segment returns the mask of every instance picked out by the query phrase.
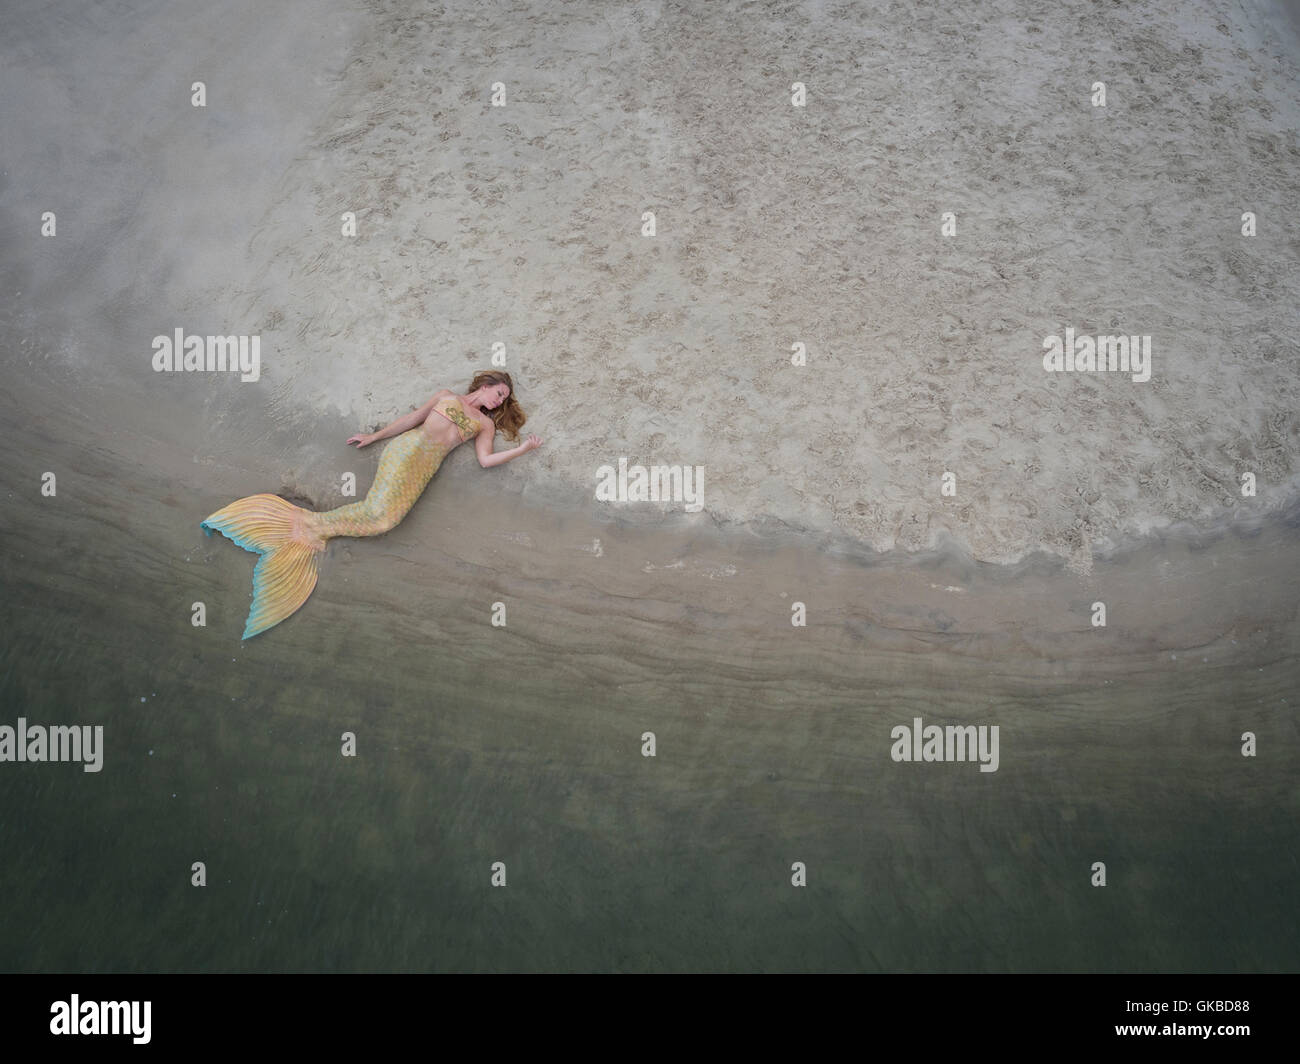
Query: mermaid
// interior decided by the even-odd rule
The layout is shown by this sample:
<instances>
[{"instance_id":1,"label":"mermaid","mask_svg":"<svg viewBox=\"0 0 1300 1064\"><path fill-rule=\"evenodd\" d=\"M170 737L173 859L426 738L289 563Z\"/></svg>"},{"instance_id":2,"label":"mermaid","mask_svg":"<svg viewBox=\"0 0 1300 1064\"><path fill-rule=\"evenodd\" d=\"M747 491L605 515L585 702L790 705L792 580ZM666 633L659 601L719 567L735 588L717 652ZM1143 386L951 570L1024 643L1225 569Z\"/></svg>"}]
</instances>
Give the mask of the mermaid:
<instances>
[{"instance_id":1,"label":"mermaid","mask_svg":"<svg viewBox=\"0 0 1300 1064\"><path fill-rule=\"evenodd\" d=\"M441 389L425 405L372 434L355 434L346 441L361 448L382 439L395 437L383 450L373 484L364 500L323 512L309 511L272 494L257 494L237 500L200 522L207 536L214 529L260 557L253 572L253 599L242 639L248 639L283 621L303 605L317 584L319 560L329 538L378 536L394 528L408 513L448 453L463 442L476 437L475 449L481 467L498 466L540 446L543 440L533 434L509 451L493 452L496 430L515 441L526 417L515 398L510 374L486 370L472 377L469 394L462 397Z\"/></svg>"}]
</instances>

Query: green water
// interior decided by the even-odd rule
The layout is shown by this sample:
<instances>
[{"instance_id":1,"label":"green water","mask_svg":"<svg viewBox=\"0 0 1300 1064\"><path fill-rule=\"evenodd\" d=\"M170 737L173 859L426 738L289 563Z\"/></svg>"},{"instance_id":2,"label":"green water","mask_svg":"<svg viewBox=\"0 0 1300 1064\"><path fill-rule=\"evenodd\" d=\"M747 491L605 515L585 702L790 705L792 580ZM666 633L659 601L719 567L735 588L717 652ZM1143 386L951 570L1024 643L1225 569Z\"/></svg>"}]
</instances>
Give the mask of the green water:
<instances>
[{"instance_id":1,"label":"green water","mask_svg":"<svg viewBox=\"0 0 1300 1064\"><path fill-rule=\"evenodd\" d=\"M376 601L345 556L331 561L305 620L239 644L253 556L197 532L198 510L171 504L185 484L154 485L162 502L133 497L109 475L113 456L86 451L61 489L63 510L35 510L23 466L4 471L12 502L1 538L5 597L0 723L103 723L107 752L99 774L68 764L0 764L0 969L15 971L1272 971L1298 968L1296 821L1300 803L1294 706L1299 677L1295 618L1176 655L1154 650L1109 663L1075 652L995 657L999 643L931 631L922 653L879 626L837 624L791 636L780 624L737 632L725 612L673 614L667 592L658 603L592 590L579 607L558 606L546 574L513 580L510 628L456 612L468 588L450 582L401 613ZM889 759L890 729L915 717L1001 726L1001 767L985 775L973 764L897 764ZM205 630L187 624L190 598L206 598L214 614ZM1259 757L1240 756L1242 731L1259 734ZM356 732L359 757L340 756L342 732ZM1107 886L1090 886L1092 862L1106 862ZM657 757L641 757L642 732L656 733ZM207 886L190 886L192 862L206 863ZM805 862L808 886L791 886L792 862ZM489 883L495 861L505 862L507 886ZM92 502L98 515L92 535L81 517Z\"/></svg>"}]
</instances>

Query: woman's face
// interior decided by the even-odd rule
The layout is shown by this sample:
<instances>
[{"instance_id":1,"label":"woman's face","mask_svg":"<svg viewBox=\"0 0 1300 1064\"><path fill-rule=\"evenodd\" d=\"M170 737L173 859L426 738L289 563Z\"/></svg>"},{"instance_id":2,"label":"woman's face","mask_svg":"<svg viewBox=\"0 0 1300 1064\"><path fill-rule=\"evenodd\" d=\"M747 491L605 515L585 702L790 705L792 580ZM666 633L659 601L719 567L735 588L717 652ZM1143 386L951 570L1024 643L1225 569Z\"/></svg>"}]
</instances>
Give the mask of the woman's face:
<instances>
[{"instance_id":1,"label":"woman's face","mask_svg":"<svg viewBox=\"0 0 1300 1064\"><path fill-rule=\"evenodd\" d=\"M498 383L488 387L485 393L484 405L490 409L494 409L500 406L509 395L509 389L507 385L503 383Z\"/></svg>"}]
</instances>

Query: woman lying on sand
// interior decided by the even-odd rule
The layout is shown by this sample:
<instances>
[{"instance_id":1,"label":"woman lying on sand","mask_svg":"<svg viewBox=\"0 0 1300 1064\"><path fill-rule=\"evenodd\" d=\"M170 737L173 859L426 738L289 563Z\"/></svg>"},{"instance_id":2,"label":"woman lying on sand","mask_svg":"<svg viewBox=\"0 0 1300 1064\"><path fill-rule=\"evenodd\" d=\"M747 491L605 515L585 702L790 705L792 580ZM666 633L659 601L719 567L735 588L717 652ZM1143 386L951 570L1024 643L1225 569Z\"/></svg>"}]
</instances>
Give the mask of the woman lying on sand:
<instances>
[{"instance_id":1,"label":"woman lying on sand","mask_svg":"<svg viewBox=\"0 0 1300 1064\"><path fill-rule=\"evenodd\" d=\"M449 452L473 436L480 466L498 466L540 446L543 441L534 434L512 449L496 453L493 449L496 430L514 441L527 418L515 398L510 374L485 370L472 377L469 394L462 397L441 389L420 409L398 419L377 433L352 435L346 442L363 447L384 438L397 437L382 451L375 479L365 499L324 512L312 512L271 494L257 494L237 500L200 522L206 535L218 530L243 548L261 554L253 574L253 600L243 636L244 640L279 623L301 607L317 584L319 559L329 538L375 536L389 531L405 517Z\"/></svg>"}]
</instances>

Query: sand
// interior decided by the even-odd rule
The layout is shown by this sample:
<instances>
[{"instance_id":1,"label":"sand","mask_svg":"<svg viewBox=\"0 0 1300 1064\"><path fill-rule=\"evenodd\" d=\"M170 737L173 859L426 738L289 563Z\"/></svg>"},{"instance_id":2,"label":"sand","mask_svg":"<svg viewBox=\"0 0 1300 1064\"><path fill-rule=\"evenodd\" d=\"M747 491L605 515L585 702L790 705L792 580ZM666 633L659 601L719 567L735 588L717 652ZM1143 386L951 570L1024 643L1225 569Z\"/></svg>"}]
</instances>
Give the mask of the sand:
<instances>
[{"instance_id":1,"label":"sand","mask_svg":"<svg viewBox=\"0 0 1300 1064\"><path fill-rule=\"evenodd\" d=\"M367 427L406 412L442 386L462 390L500 342L545 450L504 475L536 497L567 500L592 490L598 466L617 462L704 465L707 513L724 524L772 520L794 528L848 535L879 551L928 549L950 540L979 560L1012 561L1043 549L1086 571L1095 552L1174 521L1211 522L1284 509L1297 495L1297 265L1286 213L1297 192L1295 38L1273 8L1206 1L1177 8L1061 6L1049 18L1009 3L929 11L821 4L755 13L725 5L501 9L450 5L442 19L398 3L320 5L304 37L296 15L131 8L127 41L95 44L102 29L59 8L32 7L31 34L59 25L59 44L17 37L4 73L6 141L43 147L9 158L3 200L11 324L26 324L82 374L93 367L150 390L149 339L174 327L262 336L263 389L296 425L331 410ZM1046 374L1042 340L1068 328L1087 334L1151 335L1153 376ZM32 237L37 210L68 204L58 246ZM95 343L84 310L121 325L111 344ZM259 30L228 49L215 27L255 23ZM208 74L208 109L189 107L189 82ZM807 84L808 106L790 106L791 82ZM1244 210L1257 214L1258 236L1240 235ZM640 235L642 211L656 212L656 236ZM340 235L343 211L357 216L356 238ZM942 212L956 214L956 235L940 235ZM1106 107L1090 103L1096 80L1107 83ZM1240 495L1245 472L1258 478L1257 497ZM807 365L790 365L792 343L806 345ZM489 105L496 81L505 85L506 107ZM955 474L956 495L940 494L943 473Z\"/></svg>"},{"instance_id":2,"label":"sand","mask_svg":"<svg viewBox=\"0 0 1300 1064\"><path fill-rule=\"evenodd\" d=\"M796 528L850 534L878 550L931 548L949 537L979 560L1011 561L1042 548L1086 569L1093 551L1176 520L1205 521L1281 508L1296 497L1298 266L1287 220L1297 189L1295 45L1229 3L1180 4L1175 17L1142 4L1106 15L1081 2L1042 17L1005 3L916 14L866 4L751 15L727 6L540 9L511 32L480 9L444 27L384 4L334 103L248 240L253 265L224 318L271 343L267 384L310 410L335 408L365 425L401 414L440 386L462 387L500 341L547 448L526 469L531 491L562 496L611 461L705 466L708 513L727 523L769 517ZM1042 368L1043 338L1065 330L1152 336L1153 379L1048 375ZM1088 96L1093 80L1107 82L1107 107L1094 109ZM789 105L789 82L808 84L808 107ZM357 214L358 237L340 237L339 216ZM641 211L656 212L657 235L640 236ZM490 84L506 84L507 107L489 106ZM1244 210L1258 215L1258 236L1240 235ZM1258 497L1241 498L1241 473L1258 478ZM956 213L957 236L940 236L942 212ZM789 365L794 342L807 345L807 366ZM940 495L943 472L956 474L956 497Z\"/></svg>"}]
</instances>

